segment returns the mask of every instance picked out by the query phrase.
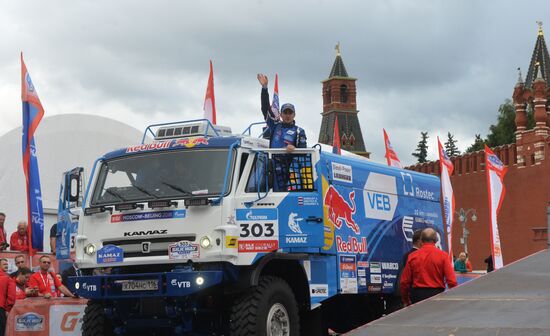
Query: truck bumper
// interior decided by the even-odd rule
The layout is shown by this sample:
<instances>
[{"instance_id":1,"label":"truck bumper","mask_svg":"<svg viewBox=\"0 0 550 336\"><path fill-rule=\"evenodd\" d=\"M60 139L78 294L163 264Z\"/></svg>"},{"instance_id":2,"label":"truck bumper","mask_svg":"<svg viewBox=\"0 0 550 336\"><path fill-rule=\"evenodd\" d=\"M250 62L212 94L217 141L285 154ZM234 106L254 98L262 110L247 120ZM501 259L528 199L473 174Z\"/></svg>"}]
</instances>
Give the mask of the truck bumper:
<instances>
[{"instance_id":1,"label":"truck bumper","mask_svg":"<svg viewBox=\"0 0 550 336\"><path fill-rule=\"evenodd\" d=\"M148 297L181 297L190 295L210 287L220 284L223 280L223 271L181 271L179 272L147 273L137 274L83 276L69 278L70 285L79 296L90 299L108 299L125 298Z\"/></svg>"}]
</instances>

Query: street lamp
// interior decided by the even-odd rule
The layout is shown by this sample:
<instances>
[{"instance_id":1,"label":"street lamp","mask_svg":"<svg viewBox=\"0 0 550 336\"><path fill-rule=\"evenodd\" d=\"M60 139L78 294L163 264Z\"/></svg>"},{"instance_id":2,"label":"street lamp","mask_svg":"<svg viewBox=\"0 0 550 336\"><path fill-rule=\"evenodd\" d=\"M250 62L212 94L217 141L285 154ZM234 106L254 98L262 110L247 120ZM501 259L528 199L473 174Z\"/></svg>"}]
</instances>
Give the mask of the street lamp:
<instances>
[{"instance_id":1,"label":"street lamp","mask_svg":"<svg viewBox=\"0 0 550 336\"><path fill-rule=\"evenodd\" d=\"M466 227L466 223L468 219L469 214L471 219L474 223L477 219L476 210L472 208L465 210L462 208L458 209L460 210L454 212L458 215L459 222L460 221L461 222L462 232L462 243L464 247L464 252L468 255L467 239L468 241L469 231Z\"/></svg>"}]
</instances>

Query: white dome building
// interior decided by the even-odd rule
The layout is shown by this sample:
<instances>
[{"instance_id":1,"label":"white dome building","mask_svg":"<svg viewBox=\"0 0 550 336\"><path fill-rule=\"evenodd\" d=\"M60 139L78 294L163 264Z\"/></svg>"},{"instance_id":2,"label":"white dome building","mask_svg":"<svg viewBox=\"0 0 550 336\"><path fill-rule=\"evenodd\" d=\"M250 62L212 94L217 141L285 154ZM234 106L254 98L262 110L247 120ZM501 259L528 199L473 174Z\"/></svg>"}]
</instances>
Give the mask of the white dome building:
<instances>
[{"instance_id":1,"label":"white dome building","mask_svg":"<svg viewBox=\"0 0 550 336\"><path fill-rule=\"evenodd\" d=\"M112 150L130 145L140 143L142 136L142 132L124 123L108 118L90 115L76 114L65 114L43 118L36 132L35 136L45 217L44 234L44 252L49 251L49 231L51 227L57 220L57 212L59 192L62 174L75 167L84 167L87 184L90 171L95 160L102 155ZM27 220L27 205L25 189L25 180L22 168L21 138L23 129L19 126L0 137L0 154L2 158L0 165L0 211L6 214L5 230L9 237L16 229L17 222L21 220Z\"/></svg>"}]
</instances>

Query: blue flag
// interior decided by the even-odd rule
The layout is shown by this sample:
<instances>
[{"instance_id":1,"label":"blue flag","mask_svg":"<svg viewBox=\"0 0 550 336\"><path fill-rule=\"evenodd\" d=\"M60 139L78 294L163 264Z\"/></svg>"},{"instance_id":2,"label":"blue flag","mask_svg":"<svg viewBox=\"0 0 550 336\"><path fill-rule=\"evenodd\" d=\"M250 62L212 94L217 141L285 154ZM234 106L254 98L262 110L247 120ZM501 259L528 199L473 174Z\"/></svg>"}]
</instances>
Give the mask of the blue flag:
<instances>
[{"instance_id":1,"label":"blue flag","mask_svg":"<svg viewBox=\"0 0 550 336\"><path fill-rule=\"evenodd\" d=\"M43 250L44 225L44 218L40 182L39 173L34 134L44 114L44 110L41 104L29 74L28 73L21 54L22 95L23 125L22 144L23 164L23 168L26 180L28 223L28 233L30 245L28 250L32 256L35 252Z\"/></svg>"}]
</instances>

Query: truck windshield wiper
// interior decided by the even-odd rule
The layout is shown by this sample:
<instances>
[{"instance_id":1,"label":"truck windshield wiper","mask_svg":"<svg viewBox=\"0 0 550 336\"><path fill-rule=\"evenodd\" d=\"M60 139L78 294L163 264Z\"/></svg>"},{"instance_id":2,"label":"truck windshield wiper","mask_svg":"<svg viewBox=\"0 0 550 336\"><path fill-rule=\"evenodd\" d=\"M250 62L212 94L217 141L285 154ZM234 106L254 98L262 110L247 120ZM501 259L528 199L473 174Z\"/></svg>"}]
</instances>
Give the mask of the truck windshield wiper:
<instances>
[{"instance_id":1,"label":"truck windshield wiper","mask_svg":"<svg viewBox=\"0 0 550 336\"><path fill-rule=\"evenodd\" d=\"M143 193L151 197L154 197L156 199L160 198L159 197L153 194L146 189L137 185L133 185L133 187L137 189Z\"/></svg>"},{"instance_id":2,"label":"truck windshield wiper","mask_svg":"<svg viewBox=\"0 0 550 336\"><path fill-rule=\"evenodd\" d=\"M169 183L163 181L163 182L160 183L163 184L169 187L174 190L178 191L184 194L189 196L193 196L194 195L190 192L176 185Z\"/></svg>"},{"instance_id":3,"label":"truck windshield wiper","mask_svg":"<svg viewBox=\"0 0 550 336\"><path fill-rule=\"evenodd\" d=\"M119 193L109 189L104 189L106 193L107 193L115 197L124 202L128 201L127 200L119 194Z\"/></svg>"}]
</instances>

